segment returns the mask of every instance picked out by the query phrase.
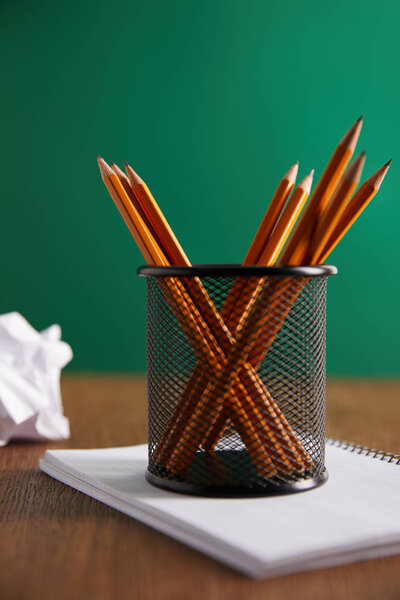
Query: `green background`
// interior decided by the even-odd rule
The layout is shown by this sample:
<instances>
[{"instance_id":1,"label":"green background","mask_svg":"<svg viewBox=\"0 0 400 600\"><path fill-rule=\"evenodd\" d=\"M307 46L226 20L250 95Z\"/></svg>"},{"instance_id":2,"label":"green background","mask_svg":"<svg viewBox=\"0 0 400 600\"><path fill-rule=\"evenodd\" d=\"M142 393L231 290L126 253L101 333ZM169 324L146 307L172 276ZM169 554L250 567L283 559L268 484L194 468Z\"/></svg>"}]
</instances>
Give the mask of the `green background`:
<instances>
[{"instance_id":1,"label":"green background","mask_svg":"<svg viewBox=\"0 0 400 600\"><path fill-rule=\"evenodd\" d=\"M394 163L380 193L329 260L339 267L339 274L328 283L328 373L338 375L400 376L398 345L400 334L398 248L400 170L398 145L400 90L398 73L400 4L396 2L342 1L170 1L1 1L0 5L2 73L2 152L1 287L0 312L20 310L37 329L58 321L75 354L71 370L138 371L145 370L145 282L134 273L143 260L101 181L96 161L97 151L107 160L128 160L149 184L192 262L241 262L280 176L299 158L301 177L314 167L318 177L340 137L362 112L366 117L359 148L367 150L367 176L392 157Z\"/></svg>"}]
</instances>

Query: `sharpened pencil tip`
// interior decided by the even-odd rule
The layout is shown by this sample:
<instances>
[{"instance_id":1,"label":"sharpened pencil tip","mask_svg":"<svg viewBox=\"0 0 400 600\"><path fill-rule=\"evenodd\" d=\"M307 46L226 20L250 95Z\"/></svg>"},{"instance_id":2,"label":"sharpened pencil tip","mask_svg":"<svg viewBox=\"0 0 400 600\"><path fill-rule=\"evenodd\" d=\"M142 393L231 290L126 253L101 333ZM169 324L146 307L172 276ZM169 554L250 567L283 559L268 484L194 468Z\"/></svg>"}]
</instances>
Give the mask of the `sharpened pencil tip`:
<instances>
[{"instance_id":1,"label":"sharpened pencil tip","mask_svg":"<svg viewBox=\"0 0 400 600\"><path fill-rule=\"evenodd\" d=\"M314 169L311 171L305 176L303 180L299 183L297 187L302 189L308 194L310 193L313 181Z\"/></svg>"},{"instance_id":2,"label":"sharpened pencil tip","mask_svg":"<svg viewBox=\"0 0 400 600\"><path fill-rule=\"evenodd\" d=\"M384 179L387 173L389 168L392 161L393 160L390 160L374 173L365 183L365 184L369 184L371 186L375 187L376 190L378 190Z\"/></svg>"},{"instance_id":3,"label":"sharpened pencil tip","mask_svg":"<svg viewBox=\"0 0 400 600\"><path fill-rule=\"evenodd\" d=\"M109 175L114 174L113 170L112 169L101 156L97 155L97 160L100 170L102 174L103 175L108 177Z\"/></svg>"},{"instance_id":4,"label":"sharpened pencil tip","mask_svg":"<svg viewBox=\"0 0 400 600\"><path fill-rule=\"evenodd\" d=\"M357 156L347 168L343 175L343 180L349 182L353 185L358 185L360 181L364 166L366 154L364 150ZM338 191L339 194L339 188Z\"/></svg>"},{"instance_id":5,"label":"sharpened pencil tip","mask_svg":"<svg viewBox=\"0 0 400 600\"><path fill-rule=\"evenodd\" d=\"M363 123L363 116L356 120L340 141L339 144L348 149L353 153L355 149L361 130Z\"/></svg>"},{"instance_id":6,"label":"sharpened pencil tip","mask_svg":"<svg viewBox=\"0 0 400 600\"><path fill-rule=\"evenodd\" d=\"M311 177L313 177L315 172L315 171L316 170L312 169L309 174L308 176Z\"/></svg>"},{"instance_id":7,"label":"sharpened pencil tip","mask_svg":"<svg viewBox=\"0 0 400 600\"><path fill-rule=\"evenodd\" d=\"M287 180L290 184L294 186L297 177L299 164L298 161L297 162L292 165L292 166L283 178Z\"/></svg>"},{"instance_id":8,"label":"sharpened pencil tip","mask_svg":"<svg viewBox=\"0 0 400 600\"><path fill-rule=\"evenodd\" d=\"M384 166L387 167L391 164L392 160L391 158Z\"/></svg>"},{"instance_id":9,"label":"sharpened pencil tip","mask_svg":"<svg viewBox=\"0 0 400 600\"><path fill-rule=\"evenodd\" d=\"M366 150L363 150L360 154L360 156L365 157L366 155Z\"/></svg>"},{"instance_id":10,"label":"sharpened pencil tip","mask_svg":"<svg viewBox=\"0 0 400 600\"><path fill-rule=\"evenodd\" d=\"M135 186L139 185L143 184L143 180L140 177L128 163L124 160L123 162L125 167L126 172L132 188L137 187Z\"/></svg>"},{"instance_id":11,"label":"sharpened pencil tip","mask_svg":"<svg viewBox=\"0 0 400 600\"><path fill-rule=\"evenodd\" d=\"M110 162L110 165L113 170L117 175L123 184L127 182L128 179L127 176L117 164L113 162Z\"/></svg>"}]
</instances>

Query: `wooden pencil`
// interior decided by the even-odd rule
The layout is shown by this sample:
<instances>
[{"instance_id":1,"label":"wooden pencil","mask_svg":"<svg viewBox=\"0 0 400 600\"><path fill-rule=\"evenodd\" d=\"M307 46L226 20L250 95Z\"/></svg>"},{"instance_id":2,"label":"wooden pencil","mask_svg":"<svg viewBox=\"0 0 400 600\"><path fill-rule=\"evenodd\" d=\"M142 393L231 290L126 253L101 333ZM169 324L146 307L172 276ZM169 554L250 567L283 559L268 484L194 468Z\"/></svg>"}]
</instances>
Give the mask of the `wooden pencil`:
<instances>
[{"instance_id":1,"label":"wooden pencil","mask_svg":"<svg viewBox=\"0 0 400 600\"><path fill-rule=\"evenodd\" d=\"M295 189L269 239L265 246L263 251L259 258L258 265L269 266L274 264L279 256L283 247L292 231L309 195L313 179L314 171L313 169L300 183ZM264 284L264 277L257 280L255 279L250 282L246 282L241 294L240 298L235 307L235 311L232 311L231 316L228 321L228 325L231 331L235 332L235 337L250 313L255 302Z\"/></svg>"},{"instance_id":2,"label":"wooden pencil","mask_svg":"<svg viewBox=\"0 0 400 600\"><path fill-rule=\"evenodd\" d=\"M353 195L359 184L365 162L365 152L362 152L350 165L344 173L332 197L320 219L315 230L312 241L306 255L306 260L313 264L320 254L342 215L348 202Z\"/></svg>"},{"instance_id":3,"label":"wooden pencil","mask_svg":"<svg viewBox=\"0 0 400 600\"><path fill-rule=\"evenodd\" d=\"M133 193L147 216L150 220L160 239L164 248L167 249L171 256L171 264L187 266L190 266L190 262L183 250L177 239L145 182L141 178L125 160L124 162L126 170Z\"/></svg>"},{"instance_id":4,"label":"wooden pencil","mask_svg":"<svg viewBox=\"0 0 400 600\"><path fill-rule=\"evenodd\" d=\"M255 265L259 264L259 260L264 249L278 221L284 207L295 184L298 171L298 160L288 171L281 180L276 190L252 242L243 262L244 265Z\"/></svg>"},{"instance_id":5,"label":"wooden pencil","mask_svg":"<svg viewBox=\"0 0 400 600\"><path fill-rule=\"evenodd\" d=\"M135 196L131 187L128 177L116 163L110 161L110 167L118 177L121 183L124 188L126 193L143 221L155 240L156 240L160 249L161 247L158 239L157 232L154 228L152 223L145 212ZM170 262L171 257L165 251L167 249L164 249L164 255Z\"/></svg>"},{"instance_id":6,"label":"wooden pencil","mask_svg":"<svg viewBox=\"0 0 400 600\"><path fill-rule=\"evenodd\" d=\"M142 220L134 205L131 201L118 177L108 164L98 154L97 158L102 178L112 198L125 222L145 260L149 264L160 266L166 266L168 262L158 246L149 230Z\"/></svg>"},{"instance_id":7,"label":"wooden pencil","mask_svg":"<svg viewBox=\"0 0 400 600\"><path fill-rule=\"evenodd\" d=\"M280 258L280 264L285 265L298 265L302 264L314 230L320 216L324 210L339 180L352 156L358 140L362 125L362 117L360 117L343 137L336 148L329 162L317 184L308 204L301 217L293 233Z\"/></svg>"},{"instance_id":8,"label":"wooden pencil","mask_svg":"<svg viewBox=\"0 0 400 600\"><path fill-rule=\"evenodd\" d=\"M289 196L295 184L298 170L298 160L281 179L270 203L255 236L243 261L243 266L260 264L260 257L277 223ZM225 300L221 309L221 315L225 321L230 317L232 312L241 296L246 283L242 278L237 278L234 282Z\"/></svg>"},{"instance_id":9,"label":"wooden pencil","mask_svg":"<svg viewBox=\"0 0 400 600\"><path fill-rule=\"evenodd\" d=\"M387 173L392 161L390 160L384 165L366 181L355 195L349 202L334 230L319 255L314 258L319 263L323 263L350 228L378 191Z\"/></svg>"},{"instance_id":10,"label":"wooden pencil","mask_svg":"<svg viewBox=\"0 0 400 600\"><path fill-rule=\"evenodd\" d=\"M118 177L126 192L130 198L133 203L135 199L134 196L128 177L124 171L115 163L111 161L110 164L111 169L113 170ZM143 213L142 218L145 219L145 215Z\"/></svg>"}]
</instances>

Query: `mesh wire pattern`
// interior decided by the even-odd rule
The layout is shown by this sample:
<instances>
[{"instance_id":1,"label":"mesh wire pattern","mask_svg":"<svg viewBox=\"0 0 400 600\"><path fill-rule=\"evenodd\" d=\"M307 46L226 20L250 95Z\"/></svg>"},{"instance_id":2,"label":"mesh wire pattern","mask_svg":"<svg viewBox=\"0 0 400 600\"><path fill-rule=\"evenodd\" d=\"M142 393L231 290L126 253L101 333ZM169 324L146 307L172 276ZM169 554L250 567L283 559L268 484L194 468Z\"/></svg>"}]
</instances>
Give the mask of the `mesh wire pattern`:
<instances>
[{"instance_id":1,"label":"mesh wire pattern","mask_svg":"<svg viewBox=\"0 0 400 600\"><path fill-rule=\"evenodd\" d=\"M299 270L295 275L271 274L271 269L244 276L226 271L208 273L206 269L197 276L160 276L147 273L147 346L149 457L147 477L152 483L178 491L210 495L248 495L286 493L314 487L325 481L325 339L327 270L315 276Z\"/></svg>"}]
</instances>

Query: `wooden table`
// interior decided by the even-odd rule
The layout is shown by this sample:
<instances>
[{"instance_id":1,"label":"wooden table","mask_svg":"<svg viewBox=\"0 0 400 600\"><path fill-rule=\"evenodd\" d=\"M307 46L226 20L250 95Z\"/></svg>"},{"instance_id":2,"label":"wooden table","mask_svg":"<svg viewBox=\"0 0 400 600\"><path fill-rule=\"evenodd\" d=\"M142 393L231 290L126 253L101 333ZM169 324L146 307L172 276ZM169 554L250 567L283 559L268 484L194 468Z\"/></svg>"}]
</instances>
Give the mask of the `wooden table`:
<instances>
[{"instance_id":1,"label":"wooden table","mask_svg":"<svg viewBox=\"0 0 400 600\"><path fill-rule=\"evenodd\" d=\"M71 420L72 437L68 442L55 444L12 444L0 450L0 600L122 600L127 599L150 600L229 600L282 600L371 599L400 600L400 556L262 581L253 581L128 517L58 482L38 471L38 461L47 448L88 448L138 444L146 441L146 389L144 378L99 376L65 376L62 387L66 414ZM328 389L328 435L399 453L400 381L330 381Z\"/></svg>"}]
</instances>

